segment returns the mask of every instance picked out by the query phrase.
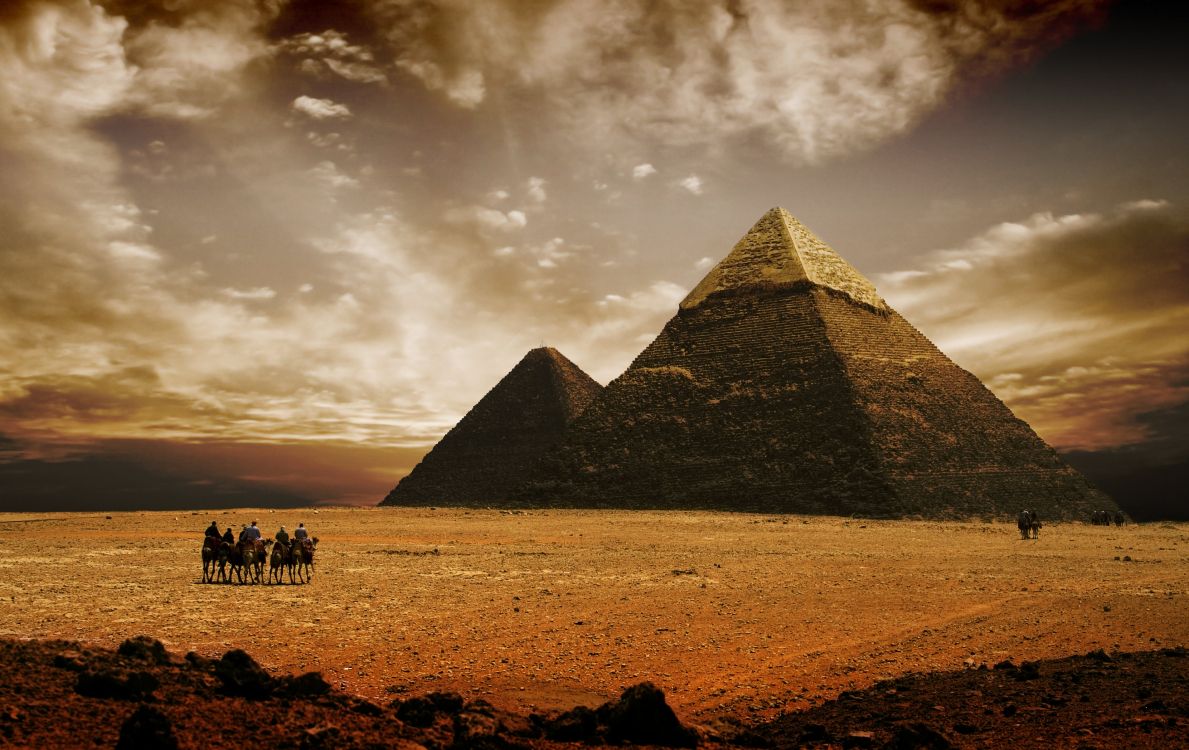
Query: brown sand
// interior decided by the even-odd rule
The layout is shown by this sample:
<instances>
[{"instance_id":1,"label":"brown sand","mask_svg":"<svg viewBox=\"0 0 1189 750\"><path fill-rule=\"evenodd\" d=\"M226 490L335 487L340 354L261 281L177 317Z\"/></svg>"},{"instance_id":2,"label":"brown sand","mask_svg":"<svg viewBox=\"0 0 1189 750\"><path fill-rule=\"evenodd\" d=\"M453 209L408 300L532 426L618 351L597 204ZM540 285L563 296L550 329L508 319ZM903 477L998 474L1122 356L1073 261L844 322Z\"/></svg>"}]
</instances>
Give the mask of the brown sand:
<instances>
[{"instance_id":1,"label":"brown sand","mask_svg":"<svg viewBox=\"0 0 1189 750\"><path fill-rule=\"evenodd\" d=\"M655 681L681 716L697 722L725 714L754 718L807 706L903 673L1081 654L1096 648L1134 650L1189 644L1189 526L1169 524L1104 528L1080 524L1046 525L1038 541L1021 541L1013 524L898 522L742 514L556 511L522 513L387 508L341 510L121 513L111 515L0 514L0 637L73 639L113 647L134 633L159 637L171 650L215 656L240 646L277 674L321 669L333 685L375 700L448 689L516 711L599 704L642 679ZM258 519L267 534L303 519L321 542L311 585L252 586L200 584L202 532L214 517L222 527Z\"/></svg>"}]
</instances>

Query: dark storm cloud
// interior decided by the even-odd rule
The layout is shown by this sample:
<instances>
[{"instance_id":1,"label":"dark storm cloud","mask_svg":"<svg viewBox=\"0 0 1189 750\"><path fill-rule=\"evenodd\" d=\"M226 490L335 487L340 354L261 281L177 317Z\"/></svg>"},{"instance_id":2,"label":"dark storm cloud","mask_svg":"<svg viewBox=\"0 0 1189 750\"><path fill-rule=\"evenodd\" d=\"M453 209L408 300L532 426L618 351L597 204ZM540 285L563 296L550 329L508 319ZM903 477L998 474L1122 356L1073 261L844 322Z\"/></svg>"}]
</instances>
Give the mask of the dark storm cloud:
<instances>
[{"instance_id":1,"label":"dark storm cloud","mask_svg":"<svg viewBox=\"0 0 1189 750\"><path fill-rule=\"evenodd\" d=\"M876 281L887 299L956 360L979 375L991 388L1056 447L1098 449L1148 440L1149 426L1134 415L1175 406L1188 399L1189 332L1189 218L1184 207L1148 200L1122 205L1110 214L1035 215L1024 221L999 225L954 250L936 253L924 269L887 274Z\"/></svg>"},{"instance_id":2,"label":"dark storm cloud","mask_svg":"<svg viewBox=\"0 0 1189 750\"><path fill-rule=\"evenodd\" d=\"M757 0L656 3L583 1L455 3L429 0L377 0L369 7L393 50L397 67L464 109L513 96L530 105L524 115L560 124L583 142L638 150L663 143L708 145L758 135L772 142L792 161L815 162L864 149L904 131L942 103L969 73L1000 72L1026 61L1069 30L1097 16L1106 2L1025 3L1021 2L907 3L894 0L872 3L809 2L792 4Z\"/></svg>"}]
</instances>

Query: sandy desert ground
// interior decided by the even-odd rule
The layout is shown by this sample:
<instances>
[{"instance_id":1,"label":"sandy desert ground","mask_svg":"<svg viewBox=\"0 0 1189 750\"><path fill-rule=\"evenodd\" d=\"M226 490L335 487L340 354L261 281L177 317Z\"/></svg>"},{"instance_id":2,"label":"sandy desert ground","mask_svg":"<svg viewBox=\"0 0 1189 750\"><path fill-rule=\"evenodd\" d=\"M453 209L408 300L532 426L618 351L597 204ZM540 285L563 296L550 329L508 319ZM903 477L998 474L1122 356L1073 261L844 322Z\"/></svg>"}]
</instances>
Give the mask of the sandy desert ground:
<instances>
[{"instance_id":1,"label":"sandy desert ground","mask_svg":"<svg viewBox=\"0 0 1189 750\"><path fill-rule=\"evenodd\" d=\"M159 638L172 650L216 657L232 647L243 647L276 674L320 670L337 686L375 700L448 689L516 711L600 704L635 682L653 680L682 717L697 722L725 715L756 719L807 706L903 673L1081 654L1094 649L1144 650L1189 643L1189 524L1161 524L1107 528L1073 524L1046 525L1037 541L1021 541L1013 525L702 513L550 511L516 513L451 509L324 509L295 511L221 511L197 513L0 514L0 637L73 639L110 647L137 633ZM256 518L267 533L304 521L320 539L316 572L310 585L251 586L200 584L202 532L212 519L237 526Z\"/></svg>"}]
</instances>

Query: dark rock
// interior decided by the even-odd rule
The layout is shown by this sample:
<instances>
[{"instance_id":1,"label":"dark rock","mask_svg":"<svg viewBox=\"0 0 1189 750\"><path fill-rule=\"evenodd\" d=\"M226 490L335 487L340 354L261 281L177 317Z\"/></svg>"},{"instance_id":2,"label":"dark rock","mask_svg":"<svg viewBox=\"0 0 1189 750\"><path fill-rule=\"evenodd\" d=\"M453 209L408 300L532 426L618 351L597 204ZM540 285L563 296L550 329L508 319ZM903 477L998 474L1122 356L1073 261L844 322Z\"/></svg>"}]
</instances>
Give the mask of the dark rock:
<instances>
[{"instance_id":1,"label":"dark rock","mask_svg":"<svg viewBox=\"0 0 1189 750\"><path fill-rule=\"evenodd\" d=\"M427 695L426 698L433 706L435 710L449 714L453 714L459 712L464 707L464 699L458 693L450 692L434 692Z\"/></svg>"},{"instance_id":2,"label":"dark rock","mask_svg":"<svg viewBox=\"0 0 1189 750\"><path fill-rule=\"evenodd\" d=\"M214 667L215 661L199 654L196 652L192 651L185 654L185 660L192 668L203 671L213 671Z\"/></svg>"},{"instance_id":3,"label":"dark rock","mask_svg":"<svg viewBox=\"0 0 1189 750\"><path fill-rule=\"evenodd\" d=\"M89 697L106 699L152 701L152 694L159 686L158 678L147 672L130 672L111 670L100 670L98 671L86 671L79 674L75 687L76 693Z\"/></svg>"},{"instance_id":4,"label":"dark rock","mask_svg":"<svg viewBox=\"0 0 1189 750\"><path fill-rule=\"evenodd\" d=\"M360 699L351 704L350 711L366 716L377 717L383 715L383 709L375 704L364 699Z\"/></svg>"},{"instance_id":5,"label":"dark rock","mask_svg":"<svg viewBox=\"0 0 1189 750\"><path fill-rule=\"evenodd\" d=\"M526 717L514 713L498 711L495 718L499 721L499 733L506 737L513 737L529 739L541 738L543 731L538 722L534 721L532 716Z\"/></svg>"},{"instance_id":6,"label":"dark rock","mask_svg":"<svg viewBox=\"0 0 1189 750\"><path fill-rule=\"evenodd\" d=\"M170 656L161 641L142 635L125 640L119 647L117 653L121 656L132 659L160 664L168 664L172 662Z\"/></svg>"},{"instance_id":7,"label":"dark rock","mask_svg":"<svg viewBox=\"0 0 1189 750\"><path fill-rule=\"evenodd\" d=\"M434 723L436 715L435 705L427 697L416 697L401 701L395 701L391 704L396 710L396 716L403 723L420 728L428 728Z\"/></svg>"},{"instance_id":8,"label":"dark rock","mask_svg":"<svg viewBox=\"0 0 1189 750\"><path fill-rule=\"evenodd\" d=\"M341 746L339 739L342 733L337 726L324 726L314 727L304 730L301 734L299 747L303 750L328 750Z\"/></svg>"},{"instance_id":9,"label":"dark rock","mask_svg":"<svg viewBox=\"0 0 1189 750\"><path fill-rule=\"evenodd\" d=\"M965 735L976 734L980 732L979 727L966 723L956 723L953 727L954 731L960 734Z\"/></svg>"},{"instance_id":10,"label":"dark rock","mask_svg":"<svg viewBox=\"0 0 1189 750\"><path fill-rule=\"evenodd\" d=\"M843 738L842 745L843 748L869 748L874 746L874 733L867 731L853 731Z\"/></svg>"},{"instance_id":11,"label":"dark rock","mask_svg":"<svg viewBox=\"0 0 1189 750\"><path fill-rule=\"evenodd\" d=\"M936 730L923 723L918 722L897 727L889 742L883 746L889 750L949 750L955 746L946 737Z\"/></svg>"},{"instance_id":12,"label":"dark rock","mask_svg":"<svg viewBox=\"0 0 1189 750\"><path fill-rule=\"evenodd\" d=\"M489 716L496 716L496 710L494 706L487 701L482 699L476 699L465 704L461 709L463 711Z\"/></svg>"},{"instance_id":13,"label":"dark rock","mask_svg":"<svg viewBox=\"0 0 1189 750\"><path fill-rule=\"evenodd\" d=\"M116 750L176 750L178 743L173 734L171 723L165 715L155 708L146 705L142 705L122 724Z\"/></svg>"},{"instance_id":14,"label":"dark rock","mask_svg":"<svg viewBox=\"0 0 1189 750\"><path fill-rule=\"evenodd\" d=\"M250 697L262 697L268 694L274 686L274 680L247 653L239 649L229 651L215 664L214 671L223 684L224 691L229 694Z\"/></svg>"},{"instance_id":15,"label":"dark rock","mask_svg":"<svg viewBox=\"0 0 1189 750\"><path fill-rule=\"evenodd\" d=\"M324 695L330 692L331 686L325 680L320 672L309 672L299 675L283 679L276 689L279 693L292 697L314 697Z\"/></svg>"},{"instance_id":16,"label":"dark rock","mask_svg":"<svg viewBox=\"0 0 1189 750\"><path fill-rule=\"evenodd\" d=\"M504 745L498 738L500 726L499 722L494 716L486 713L464 710L454 716L454 748L496 747Z\"/></svg>"},{"instance_id":17,"label":"dark rock","mask_svg":"<svg viewBox=\"0 0 1189 750\"><path fill-rule=\"evenodd\" d=\"M78 651L68 650L55 655L53 661L54 666L65 670L78 672L83 671L86 667L86 661Z\"/></svg>"},{"instance_id":18,"label":"dark rock","mask_svg":"<svg viewBox=\"0 0 1189 750\"><path fill-rule=\"evenodd\" d=\"M803 743L829 742L833 742L833 736L824 725L815 723L809 723L804 726L799 737L799 741Z\"/></svg>"},{"instance_id":19,"label":"dark rock","mask_svg":"<svg viewBox=\"0 0 1189 750\"><path fill-rule=\"evenodd\" d=\"M1015 679L1023 681L1038 679L1040 677L1039 670L1039 666L1037 662L1029 662L1027 661L1022 663L1018 669L1012 675Z\"/></svg>"},{"instance_id":20,"label":"dark rock","mask_svg":"<svg viewBox=\"0 0 1189 750\"><path fill-rule=\"evenodd\" d=\"M1005 706L1002 710L1002 715L1005 717L1010 717L1014 716L1018 712L1018 708L1014 704L1010 704Z\"/></svg>"},{"instance_id":21,"label":"dark rock","mask_svg":"<svg viewBox=\"0 0 1189 750\"><path fill-rule=\"evenodd\" d=\"M750 729L742 729L730 737L730 744L739 747L756 748L760 750L764 750L774 747L773 742L768 738Z\"/></svg>"},{"instance_id":22,"label":"dark rock","mask_svg":"<svg viewBox=\"0 0 1189 750\"><path fill-rule=\"evenodd\" d=\"M1149 702L1141 706L1141 710L1148 712L1163 712L1168 710L1167 705L1161 700L1157 699Z\"/></svg>"},{"instance_id":23,"label":"dark rock","mask_svg":"<svg viewBox=\"0 0 1189 750\"><path fill-rule=\"evenodd\" d=\"M1017 669L1017 666L1010 660L1004 660L997 663L993 666L993 670L1005 671L1012 671Z\"/></svg>"},{"instance_id":24,"label":"dark rock","mask_svg":"<svg viewBox=\"0 0 1189 750\"><path fill-rule=\"evenodd\" d=\"M674 747L695 748L699 741L695 731L681 724L665 700L663 691L651 683L645 682L628 688L617 702L604 704L597 711L598 719L607 727L606 738L613 743L626 742Z\"/></svg>"},{"instance_id":25,"label":"dark rock","mask_svg":"<svg viewBox=\"0 0 1189 750\"><path fill-rule=\"evenodd\" d=\"M560 742L578 742L594 740L598 734L598 723L595 711L585 706L576 707L554 718L545 721L544 728L545 735L548 739Z\"/></svg>"},{"instance_id":26,"label":"dark rock","mask_svg":"<svg viewBox=\"0 0 1189 750\"><path fill-rule=\"evenodd\" d=\"M1102 649L1102 648L1086 653L1086 657L1093 660L1101 662L1112 662L1113 658Z\"/></svg>"}]
</instances>

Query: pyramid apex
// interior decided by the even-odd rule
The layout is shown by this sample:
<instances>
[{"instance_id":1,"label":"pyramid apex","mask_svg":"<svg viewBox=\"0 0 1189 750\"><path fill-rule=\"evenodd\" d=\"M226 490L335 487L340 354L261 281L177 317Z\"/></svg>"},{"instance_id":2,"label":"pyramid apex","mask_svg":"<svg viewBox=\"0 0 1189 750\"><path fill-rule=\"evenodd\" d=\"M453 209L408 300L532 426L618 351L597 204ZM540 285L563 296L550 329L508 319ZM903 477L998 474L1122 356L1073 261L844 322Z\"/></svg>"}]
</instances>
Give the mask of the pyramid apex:
<instances>
[{"instance_id":1,"label":"pyramid apex","mask_svg":"<svg viewBox=\"0 0 1189 750\"><path fill-rule=\"evenodd\" d=\"M712 295L727 293L735 294L749 290L788 288L800 284L816 285L841 292L858 302L886 311L887 305L878 294L874 285L784 208L776 206L767 211L737 243L732 250L690 293L680 305L683 310L694 309Z\"/></svg>"}]
</instances>

